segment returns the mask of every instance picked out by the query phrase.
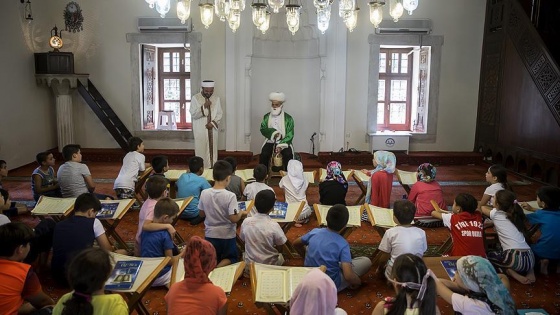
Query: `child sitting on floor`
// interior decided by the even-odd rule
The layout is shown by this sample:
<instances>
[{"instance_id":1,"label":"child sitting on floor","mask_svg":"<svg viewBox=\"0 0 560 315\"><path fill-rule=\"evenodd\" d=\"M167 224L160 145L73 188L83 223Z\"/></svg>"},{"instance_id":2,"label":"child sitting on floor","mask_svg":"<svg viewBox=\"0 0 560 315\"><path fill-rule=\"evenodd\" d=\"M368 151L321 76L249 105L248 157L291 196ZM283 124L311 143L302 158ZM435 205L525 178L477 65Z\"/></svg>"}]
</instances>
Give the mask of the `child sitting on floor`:
<instances>
[{"instance_id":1,"label":"child sitting on floor","mask_svg":"<svg viewBox=\"0 0 560 315\"><path fill-rule=\"evenodd\" d=\"M244 190L245 188L245 184L243 180L239 176L235 175L236 168L237 166L237 162L235 158L233 157L227 157L223 160L227 162L232 166L232 174L230 180L230 182L226 188L229 191L233 192L236 196L237 200L239 201L242 199Z\"/></svg>"},{"instance_id":2,"label":"child sitting on floor","mask_svg":"<svg viewBox=\"0 0 560 315\"><path fill-rule=\"evenodd\" d=\"M528 222L532 224L539 224L540 236L536 243L530 245L535 256L536 260L540 262L540 274L548 274L548 265L551 260L556 261L560 260L560 197L560 189L556 187L546 186L539 189L537 193L537 202L541 210L526 215ZM522 207L529 211L534 211L530 205L523 203Z\"/></svg>"},{"instance_id":3,"label":"child sitting on floor","mask_svg":"<svg viewBox=\"0 0 560 315\"><path fill-rule=\"evenodd\" d=\"M525 225L525 216L523 210L515 198L514 193L508 190L501 190L495 193L494 201L494 209L484 206L482 208L482 213L491 219L498 235L501 249L487 253L488 260L500 270L504 270L509 275L524 284L530 284L535 282L534 268L535 258L533 253L526 241L527 231Z\"/></svg>"},{"instance_id":4,"label":"child sitting on floor","mask_svg":"<svg viewBox=\"0 0 560 315\"><path fill-rule=\"evenodd\" d=\"M305 179L304 174L303 166L301 162L297 160L289 160L287 168L287 176L282 177L279 183L279 187L285 191L285 203L298 203L304 200L304 207L296 221L295 227L299 227L308 222L312 211L306 199L306 191L309 184L307 180Z\"/></svg>"},{"instance_id":5,"label":"child sitting on floor","mask_svg":"<svg viewBox=\"0 0 560 315\"><path fill-rule=\"evenodd\" d=\"M213 169L213 177L215 182L213 187L202 191L198 205L201 217L205 218L205 237L216 249L216 253L218 261L217 267L220 267L235 263L239 260L236 241L236 224L242 217L247 215L248 211L239 211L239 209L235 194L225 189L229 183L230 178L232 171L231 165L223 160L215 162Z\"/></svg>"},{"instance_id":6,"label":"child sitting on floor","mask_svg":"<svg viewBox=\"0 0 560 315\"><path fill-rule=\"evenodd\" d=\"M179 198L194 197L183 211L180 216L181 219L185 219L190 221L191 225L196 225L204 221L204 218L199 215L198 205L201 193L203 190L211 188L211 186L206 179L201 176L204 171L204 162L202 158L197 156L189 158L189 172L182 174L179 178L176 184L177 188L177 197Z\"/></svg>"},{"instance_id":7,"label":"child sitting on floor","mask_svg":"<svg viewBox=\"0 0 560 315\"><path fill-rule=\"evenodd\" d=\"M258 164L253 170L253 177L255 178L255 182L249 183L245 188L243 193L246 200L254 200L257 194L261 191L266 190L271 190L274 194L274 190L264 182L268 176L268 171L267 167L263 164ZM254 208L250 210L250 215L253 215L259 212Z\"/></svg>"},{"instance_id":8,"label":"child sitting on floor","mask_svg":"<svg viewBox=\"0 0 560 315\"><path fill-rule=\"evenodd\" d=\"M55 160L51 152L41 152L36 155L36 160L39 165L32 173L32 180L31 184L34 200L37 201L41 195L52 197L62 197L59 185L56 178L56 174L53 167L55 164Z\"/></svg>"},{"instance_id":9,"label":"child sitting on floor","mask_svg":"<svg viewBox=\"0 0 560 315\"><path fill-rule=\"evenodd\" d=\"M158 176L165 177L165 172L167 172L169 168L168 160L167 156L163 155L157 155L151 160L151 164L153 169L153 174L149 175L152 176Z\"/></svg>"},{"instance_id":10,"label":"child sitting on floor","mask_svg":"<svg viewBox=\"0 0 560 315\"><path fill-rule=\"evenodd\" d=\"M255 206L258 213L244 220L241 226L239 237L245 242L245 248L244 259L246 263L245 275L248 275L250 262L273 265L282 265L284 262L284 258L280 252L282 245L286 243L287 238L279 224L270 218L269 213L273 210L276 199L273 191L265 189L257 194L255 201Z\"/></svg>"},{"instance_id":11,"label":"child sitting on floor","mask_svg":"<svg viewBox=\"0 0 560 315\"><path fill-rule=\"evenodd\" d=\"M167 230L161 230L151 231L143 230L141 234L141 257L171 257L175 254L178 254L178 250ZM176 202L169 198L161 198L155 205L154 209L153 224L171 224L177 216L179 212L179 208ZM156 279L151 286L161 286L168 285L170 281L172 260L170 260L168 265L161 271Z\"/></svg>"},{"instance_id":12,"label":"child sitting on floor","mask_svg":"<svg viewBox=\"0 0 560 315\"><path fill-rule=\"evenodd\" d=\"M337 307L337 290L333 280L328 277L325 273L315 267L305 275L294 291L290 300L290 309L289 314L294 315L346 315L347 313L342 309Z\"/></svg>"},{"instance_id":13,"label":"child sitting on floor","mask_svg":"<svg viewBox=\"0 0 560 315\"><path fill-rule=\"evenodd\" d=\"M342 171L342 167L340 163L336 161L332 161L327 165L326 172L327 174L325 180L319 184L319 200L320 204L327 205L331 205L340 204L347 205L345 200L348 189L348 182L344 175Z\"/></svg>"},{"instance_id":14,"label":"child sitting on floor","mask_svg":"<svg viewBox=\"0 0 560 315\"><path fill-rule=\"evenodd\" d=\"M326 266L326 273L334 282L339 292L348 287L354 289L361 285L360 277L367 273L371 267L372 263L370 259L366 257L361 257L351 258L349 244L347 240L339 234L347 224L349 217L348 209L343 205L334 205L329 210L326 218L327 224L327 228L316 228L294 241L293 245L304 259L304 266L309 267L318 267L322 265Z\"/></svg>"},{"instance_id":15,"label":"child sitting on floor","mask_svg":"<svg viewBox=\"0 0 560 315\"><path fill-rule=\"evenodd\" d=\"M431 212L435 210L433 205L431 204L431 200L434 200L438 205L440 209L446 210L447 206L444 199L442 188L436 180L435 182L436 172L436 168L429 163L422 163L417 170L417 182L412 185L408 198L412 202L416 205L416 212L415 217L427 217L431 216Z\"/></svg>"},{"instance_id":16,"label":"child sitting on floor","mask_svg":"<svg viewBox=\"0 0 560 315\"><path fill-rule=\"evenodd\" d=\"M452 209L452 213L436 211L432 211L431 215L443 221L444 226L450 229L451 237L453 241L453 247L448 255L455 256L477 255L482 257L486 257L483 235L483 219L481 213L477 211L478 202L475 197L469 194L461 193L456 196L454 202Z\"/></svg>"},{"instance_id":17,"label":"child sitting on floor","mask_svg":"<svg viewBox=\"0 0 560 315\"><path fill-rule=\"evenodd\" d=\"M144 148L144 142L138 137L131 137L128 141L128 147L129 151L123 159L123 163L119 173L114 183L114 189L118 199L124 199L135 198L135 186L139 175L141 175L149 164L145 163Z\"/></svg>"},{"instance_id":18,"label":"child sitting on floor","mask_svg":"<svg viewBox=\"0 0 560 315\"><path fill-rule=\"evenodd\" d=\"M427 249L427 241L425 232L421 229L412 225L416 208L413 203L408 200L398 200L394 202L393 213L393 219L398 226L388 229L385 233L379 245L380 256L379 260L378 273L382 272L382 268L386 261L386 265L384 274L387 279L391 279L393 263L399 255L411 253L421 258Z\"/></svg>"},{"instance_id":19,"label":"child sitting on floor","mask_svg":"<svg viewBox=\"0 0 560 315\"><path fill-rule=\"evenodd\" d=\"M392 188L393 176L396 166L396 158L393 152L387 151L376 151L373 155L373 163L374 169L370 171L363 169L362 172L371 178L367 187L367 191L365 199L365 202L377 207L390 208L390 203ZM365 210L362 216L362 221L369 221Z\"/></svg>"},{"instance_id":20,"label":"child sitting on floor","mask_svg":"<svg viewBox=\"0 0 560 315\"><path fill-rule=\"evenodd\" d=\"M486 188L484 192L483 196L479 203L479 206L488 206L492 207L493 203L494 197L497 191L504 190L511 190L511 189L507 182L507 169L502 166L503 165L495 164L489 167L485 175L485 180L491 185Z\"/></svg>"},{"instance_id":21,"label":"child sitting on floor","mask_svg":"<svg viewBox=\"0 0 560 315\"><path fill-rule=\"evenodd\" d=\"M436 301L437 297L435 280L430 277L429 271L422 258L412 254L404 254L397 257L394 263L391 277L387 279L392 283L394 289L397 294L396 298L385 298L385 300L378 303L373 311L372 315L396 314L440 314Z\"/></svg>"},{"instance_id":22,"label":"child sitting on floor","mask_svg":"<svg viewBox=\"0 0 560 315\"><path fill-rule=\"evenodd\" d=\"M439 279L430 271L432 277L436 282L437 292L447 303L451 304L454 311L464 314L480 314L484 315L499 314L517 314L515 304L508 290L509 286L509 281L505 275L498 275L493 267L488 260L478 256L467 256L460 258L457 262L457 270L455 275L453 281L446 279Z\"/></svg>"},{"instance_id":23,"label":"child sitting on floor","mask_svg":"<svg viewBox=\"0 0 560 315\"><path fill-rule=\"evenodd\" d=\"M68 277L70 286L73 291L65 294L59 299L53 310L53 315L89 314L96 315L108 314L125 315L129 314L128 305L120 294L105 294L104 289L105 283L109 277L112 271L111 258L107 252L98 248L90 248L79 253L71 262L68 269Z\"/></svg>"}]
</instances>

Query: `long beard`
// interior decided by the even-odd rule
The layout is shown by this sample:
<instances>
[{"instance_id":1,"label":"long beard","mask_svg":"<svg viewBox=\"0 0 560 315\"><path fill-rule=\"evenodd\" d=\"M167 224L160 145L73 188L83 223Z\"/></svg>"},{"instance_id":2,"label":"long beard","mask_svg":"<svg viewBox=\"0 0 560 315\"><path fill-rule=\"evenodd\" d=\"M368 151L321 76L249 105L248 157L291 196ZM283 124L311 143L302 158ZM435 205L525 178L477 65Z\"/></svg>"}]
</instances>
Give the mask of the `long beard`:
<instances>
[{"instance_id":1,"label":"long beard","mask_svg":"<svg viewBox=\"0 0 560 315\"><path fill-rule=\"evenodd\" d=\"M271 112L270 112L272 116L277 116L281 114L283 106L280 106L276 108L271 107Z\"/></svg>"}]
</instances>

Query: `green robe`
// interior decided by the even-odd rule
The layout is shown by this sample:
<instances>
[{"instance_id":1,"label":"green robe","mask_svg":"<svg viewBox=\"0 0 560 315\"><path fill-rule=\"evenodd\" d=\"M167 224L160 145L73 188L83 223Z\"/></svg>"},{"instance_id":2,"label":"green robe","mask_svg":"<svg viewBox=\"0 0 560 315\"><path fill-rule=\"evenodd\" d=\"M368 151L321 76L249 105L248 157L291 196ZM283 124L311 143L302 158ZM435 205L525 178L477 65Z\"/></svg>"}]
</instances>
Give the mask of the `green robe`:
<instances>
[{"instance_id":1,"label":"green robe","mask_svg":"<svg viewBox=\"0 0 560 315\"><path fill-rule=\"evenodd\" d=\"M284 112L284 121L286 134L285 137L280 140L279 145L284 143L291 147L294 134L294 121L292 117L288 114ZM269 116L270 118L270 113L265 114L261 123L260 132L266 139L273 140L272 137L277 130L268 126Z\"/></svg>"}]
</instances>

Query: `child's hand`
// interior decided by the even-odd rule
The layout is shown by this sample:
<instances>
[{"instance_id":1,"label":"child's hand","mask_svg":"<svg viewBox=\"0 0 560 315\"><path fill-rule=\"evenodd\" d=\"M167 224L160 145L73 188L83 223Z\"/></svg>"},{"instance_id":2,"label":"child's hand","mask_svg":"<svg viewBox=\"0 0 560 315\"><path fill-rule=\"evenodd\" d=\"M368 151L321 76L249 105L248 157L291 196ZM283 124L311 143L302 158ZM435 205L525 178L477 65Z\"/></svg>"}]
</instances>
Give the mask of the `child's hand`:
<instances>
[{"instance_id":1,"label":"child's hand","mask_svg":"<svg viewBox=\"0 0 560 315\"><path fill-rule=\"evenodd\" d=\"M362 169L361 172L367 175L369 171L366 169Z\"/></svg>"},{"instance_id":2,"label":"child's hand","mask_svg":"<svg viewBox=\"0 0 560 315\"><path fill-rule=\"evenodd\" d=\"M170 224L169 224L167 228L167 230L171 237L174 238L175 236L176 231L174 227Z\"/></svg>"},{"instance_id":3,"label":"child's hand","mask_svg":"<svg viewBox=\"0 0 560 315\"><path fill-rule=\"evenodd\" d=\"M519 205L525 210L530 211L534 211L534 208L526 202L519 203Z\"/></svg>"}]
</instances>

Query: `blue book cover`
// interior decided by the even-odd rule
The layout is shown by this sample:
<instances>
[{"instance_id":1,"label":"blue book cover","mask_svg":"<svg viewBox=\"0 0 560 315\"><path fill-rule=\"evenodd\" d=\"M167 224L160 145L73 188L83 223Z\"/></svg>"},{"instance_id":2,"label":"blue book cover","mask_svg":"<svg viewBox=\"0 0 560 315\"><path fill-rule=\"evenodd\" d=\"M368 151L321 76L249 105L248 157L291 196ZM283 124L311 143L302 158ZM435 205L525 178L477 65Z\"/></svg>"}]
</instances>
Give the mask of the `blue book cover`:
<instances>
[{"instance_id":1,"label":"blue book cover","mask_svg":"<svg viewBox=\"0 0 560 315\"><path fill-rule=\"evenodd\" d=\"M446 271L450 278L451 280L454 277L457 270L457 260L441 260L441 263L443 267Z\"/></svg>"},{"instance_id":2,"label":"blue book cover","mask_svg":"<svg viewBox=\"0 0 560 315\"><path fill-rule=\"evenodd\" d=\"M276 201L273 209L269 214L270 217L276 219L285 219L287 214L288 204L284 202L282 202Z\"/></svg>"},{"instance_id":3,"label":"blue book cover","mask_svg":"<svg viewBox=\"0 0 560 315\"><path fill-rule=\"evenodd\" d=\"M543 309L518 309L517 312L520 315L550 315Z\"/></svg>"},{"instance_id":4,"label":"blue book cover","mask_svg":"<svg viewBox=\"0 0 560 315\"><path fill-rule=\"evenodd\" d=\"M119 205L119 202L116 202L112 203L101 203L101 210L97 213L96 218L99 219L109 219L113 217Z\"/></svg>"},{"instance_id":5,"label":"blue book cover","mask_svg":"<svg viewBox=\"0 0 560 315\"><path fill-rule=\"evenodd\" d=\"M244 202L238 202L238 205L239 211L245 211L246 209L246 203Z\"/></svg>"},{"instance_id":6,"label":"blue book cover","mask_svg":"<svg viewBox=\"0 0 560 315\"><path fill-rule=\"evenodd\" d=\"M127 290L131 289L138 274L142 264L142 260L131 260L129 261L118 261L115 266L109 278L105 284L105 290Z\"/></svg>"}]
</instances>

